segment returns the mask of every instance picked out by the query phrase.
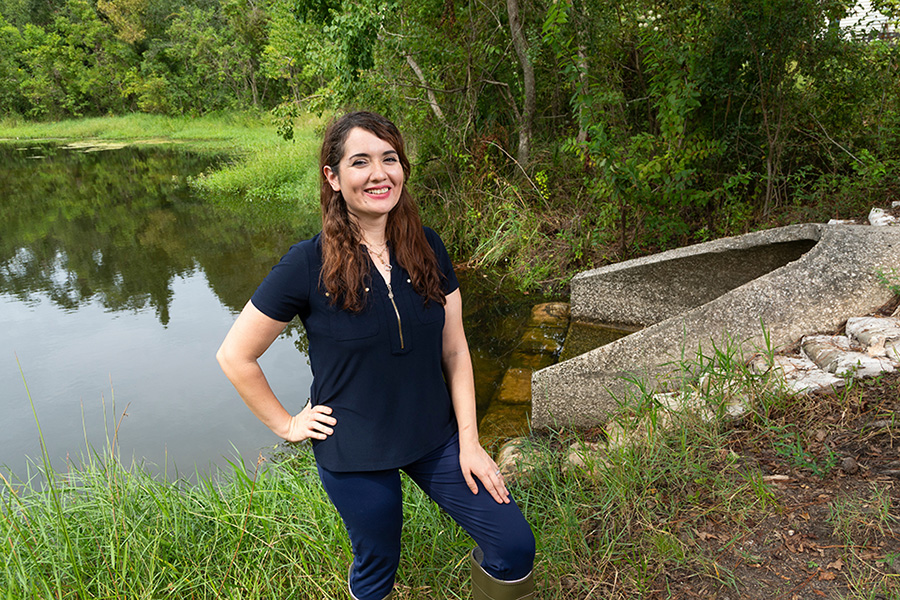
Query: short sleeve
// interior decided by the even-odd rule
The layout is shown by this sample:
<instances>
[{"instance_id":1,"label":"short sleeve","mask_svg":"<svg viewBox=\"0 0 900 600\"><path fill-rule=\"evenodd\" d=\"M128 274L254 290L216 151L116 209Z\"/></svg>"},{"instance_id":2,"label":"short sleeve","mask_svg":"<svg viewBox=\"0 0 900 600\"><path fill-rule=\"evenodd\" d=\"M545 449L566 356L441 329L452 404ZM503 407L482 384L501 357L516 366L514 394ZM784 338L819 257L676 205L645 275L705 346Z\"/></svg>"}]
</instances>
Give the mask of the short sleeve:
<instances>
[{"instance_id":1,"label":"short sleeve","mask_svg":"<svg viewBox=\"0 0 900 600\"><path fill-rule=\"evenodd\" d=\"M460 287L449 255L439 235L432 229L425 227L424 229L427 241L434 251L440 271L444 277L443 286L443 292L448 295Z\"/></svg>"},{"instance_id":2,"label":"short sleeve","mask_svg":"<svg viewBox=\"0 0 900 600\"><path fill-rule=\"evenodd\" d=\"M257 289L251 299L252 304L265 315L277 321L286 322L292 320L295 315L304 315L309 304L310 279L308 254L310 242L302 242L293 246L272 269Z\"/></svg>"}]
</instances>

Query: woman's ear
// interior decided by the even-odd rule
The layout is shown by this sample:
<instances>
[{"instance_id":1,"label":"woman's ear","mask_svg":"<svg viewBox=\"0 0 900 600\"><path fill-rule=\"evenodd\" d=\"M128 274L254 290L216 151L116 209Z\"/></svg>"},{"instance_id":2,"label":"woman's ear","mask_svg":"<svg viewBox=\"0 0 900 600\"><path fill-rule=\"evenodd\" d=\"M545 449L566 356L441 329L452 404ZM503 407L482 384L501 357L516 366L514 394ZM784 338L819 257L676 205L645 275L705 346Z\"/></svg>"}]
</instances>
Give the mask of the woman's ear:
<instances>
[{"instance_id":1,"label":"woman's ear","mask_svg":"<svg viewBox=\"0 0 900 600\"><path fill-rule=\"evenodd\" d=\"M332 188L335 192L339 192L340 188L339 175L329 166L327 165L323 167L323 172L328 182Z\"/></svg>"}]
</instances>

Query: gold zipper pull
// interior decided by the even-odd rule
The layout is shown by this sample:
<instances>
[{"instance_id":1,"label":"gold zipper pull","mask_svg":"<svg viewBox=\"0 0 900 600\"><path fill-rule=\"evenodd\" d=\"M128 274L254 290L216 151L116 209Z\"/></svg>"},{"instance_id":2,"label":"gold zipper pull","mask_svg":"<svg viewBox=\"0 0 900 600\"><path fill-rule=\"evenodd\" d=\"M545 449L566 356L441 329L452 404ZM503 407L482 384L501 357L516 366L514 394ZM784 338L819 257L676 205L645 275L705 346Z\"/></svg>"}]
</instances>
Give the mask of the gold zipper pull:
<instances>
[{"instance_id":1,"label":"gold zipper pull","mask_svg":"<svg viewBox=\"0 0 900 600\"><path fill-rule=\"evenodd\" d=\"M391 284L386 282L386 284L388 291L388 296L393 306L397 320L398 324L398 330L400 339L401 349L404 349L404 344L402 328L402 324L400 314L397 306L394 300L394 296L392 290Z\"/></svg>"}]
</instances>

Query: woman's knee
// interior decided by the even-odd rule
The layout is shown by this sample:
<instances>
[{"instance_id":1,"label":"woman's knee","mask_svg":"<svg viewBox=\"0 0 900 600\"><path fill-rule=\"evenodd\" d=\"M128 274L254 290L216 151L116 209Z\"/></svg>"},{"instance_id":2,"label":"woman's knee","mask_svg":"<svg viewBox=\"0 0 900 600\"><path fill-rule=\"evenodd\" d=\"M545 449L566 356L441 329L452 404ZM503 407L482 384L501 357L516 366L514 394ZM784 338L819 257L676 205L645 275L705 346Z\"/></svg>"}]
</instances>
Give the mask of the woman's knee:
<instances>
[{"instance_id":1,"label":"woman's knee","mask_svg":"<svg viewBox=\"0 0 900 600\"><path fill-rule=\"evenodd\" d=\"M532 570L536 551L536 546L535 537L531 529L527 524L521 527L512 535L506 538L504 551L505 559L509 566L509 570L518 576L509 577L515 579L525 576Z\"/></svg>"},{"instance_id":2,"label":"woman's knee","mask_svg":"<svg viewBox=\"0 0 900 600\"><path fill-rule=\"evenodd\" d=\"M518 527L510 527L505 530L500 538L491 543L480 543L484 556L483 567L492 577L502 580L516 580L526 576L532 571L535 557L535 538L530 528L524 520Z\"/></svg>"},{"instance_id":3,"label":"woman's knee","mask_svg":"<svg viewBox=\"0 0 900 600\"><path fill-rule=\"evenodd\" d=\"M395 552L391 544L378 544L362 548L355 548L354 552L355 556L349 573L348 582L353 597L361 600L371 598L381 599L388 595L393 587L395 577L399 562L399 543Z\"/></svg>"}]
</instances>

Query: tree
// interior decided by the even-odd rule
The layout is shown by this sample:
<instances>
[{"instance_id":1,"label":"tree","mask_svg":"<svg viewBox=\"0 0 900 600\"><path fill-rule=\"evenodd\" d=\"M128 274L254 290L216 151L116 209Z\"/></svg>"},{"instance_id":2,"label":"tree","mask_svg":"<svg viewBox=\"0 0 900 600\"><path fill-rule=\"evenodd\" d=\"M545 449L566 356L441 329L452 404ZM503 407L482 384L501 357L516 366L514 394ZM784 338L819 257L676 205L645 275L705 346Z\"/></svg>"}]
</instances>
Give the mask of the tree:
<instances>
[{"instance_id":1,"label":"tree","mask_svg":"<svg viewBox=\"0 0 900 600\"><path fill-rule=\"evenodd\" d=\"M522 108L518 117L519 126L518 130L519 136L517 156L519 164L528 165L532 136L532 128L536 107L536 94L534 68L529 52L529 47L523 29L518 0L506 0L507 10L513 45L522 71L523 92L524 98Z\"/></svg>"},{"instance_id":2,"label":"tree","mask_svg":"<svg viewBox=\"0 0 900 600\"><path fill-rule=\"evenodd\" d=\"M239 0L221 6L221 10L196 7L182 9L172 19L167 35L170 41L155 57L156 65L154 70L163 74L166 82L166 97L175 111L193 113L258 105L261 93L258 83L261 53L265 45L265 15L254 5Z\"/></svg>"},{"instance_id":3,"label":"tree","mask_svg":"<svg viewBox=\"0 0 900 600\"><path fill-rule=\"evenodd\" d=\"M715 5L709 32L709 50L704 61L709 76L703 84L712 109L724 99L728 104L723 119L717 126L722 133L722 127L740 127L746 143L738 139L738 154L762 162L764 187L762 215L769 215L771 210L784 202L789 174L784 171L793 136L804 124L809 107L808 102L817 94L829 95L828 82L814 79L814 72L822 73L821 66L846 53L850 56L848 41L835 26L850 4L844 0L829 0L822 2L807 0L729 0Z\"/></svg>"},{"instance_id":4,"label":"tree","mask_svg":"<svg viewBox=\"0 0 900 600\"><path fill-rule=\"evenodd\" d=\"M21 34L17 28L10 24L0 15L0 114L7 113L22 113L26 110L25 100L20 91L24 72L22 71L21 54L23 47L23 42Z\"/></svg>"},{"instance_id":5,"label":"tree","mask_svg":"<svg viewBox=\"0 0 900 600\"><path fill-rule=\"evenodd\" d=\"M69 0L47 29L27 23L22 32L22 49L19 55L25 76L21 79L20 90L31 106L28 111L30 115L57 117L123 111L127 105L127 93L125 85L125 73L135 62L135 56L127 46L117 39L111 26L100 18L88 0Z\"/></svg>"},{"instance_id":6,"label":"tree","mask_svg":"<svg viewBox=\"0 0 900 600\"><path fill-rule=\"evenodd\" d=\"M116 29L116 36L122 41L128 44L135 44L143 40L146 36L146 31L143 25L143 15L149 3L149 0L97 0L97 8L99 12L109 19Z\"/></svg>"}]
</instances>

